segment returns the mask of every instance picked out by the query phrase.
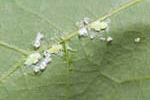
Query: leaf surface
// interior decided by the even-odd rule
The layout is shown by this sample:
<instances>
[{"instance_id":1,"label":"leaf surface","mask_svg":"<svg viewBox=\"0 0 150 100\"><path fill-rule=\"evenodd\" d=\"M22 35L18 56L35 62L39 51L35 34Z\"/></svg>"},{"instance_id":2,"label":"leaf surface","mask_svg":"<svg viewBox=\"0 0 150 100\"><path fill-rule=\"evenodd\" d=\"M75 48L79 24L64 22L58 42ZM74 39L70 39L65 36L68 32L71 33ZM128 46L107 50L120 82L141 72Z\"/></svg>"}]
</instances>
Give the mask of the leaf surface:
<instances>
[{"instance_id":1,"label":"leaf surface","mask_svg":"<svg viewBox=\"0 0 150 100\"><path fill-rule=\"evenodd\" d=\"M0 0L0 63L1 67L0 72L0 100L149 100L150 96L150 63L149 59L150 55L150 27L150 12L147 10L150 9L150 4L149 0L143 0L143 2L129 7L124 8L120 11L114 10L127 5L135 0L63 0ZM110 14L115 11L115 14L108 16L111 21L109 29L108 36L112 36L114 40L111 45L108 45L97 38L91 41L90 38L82 38L80 39L76 36L71 39L68 43L70 47L77 50L77 52L70 52L65 48L65 59L55 55L52 62L44 72L36 75L32 71L32 69L24 67L24 61L29 53L34 52L34 50L31 44L35 37L37 32L42 32L45 36L46 40L42 42L42 46L40 50L42 50L53 44L52 38L56 37L60 37L64 35L63 32L67 32L66 36L78 29L75 25L75 22L81 20L85 17L90 17L92 21L97 20L107 14ZM141 42L138 44L134 43L134 39L141 36Z\"/></svg>"}]
</instances>

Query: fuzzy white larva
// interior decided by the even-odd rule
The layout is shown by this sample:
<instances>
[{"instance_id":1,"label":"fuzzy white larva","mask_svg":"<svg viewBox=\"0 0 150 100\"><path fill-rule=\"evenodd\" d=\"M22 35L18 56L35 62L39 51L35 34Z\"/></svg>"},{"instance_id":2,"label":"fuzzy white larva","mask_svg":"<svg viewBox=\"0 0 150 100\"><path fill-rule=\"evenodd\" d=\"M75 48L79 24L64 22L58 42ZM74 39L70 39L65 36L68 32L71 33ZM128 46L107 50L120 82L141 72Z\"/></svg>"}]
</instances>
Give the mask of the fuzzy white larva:
<instances>
[{"instance_id":1,"label":"fuzzy white larva","mask_svg":"<svg viewBox=\"0 0 150 100\"><path fill-rule=\"evenodd\" d=\"M35 39L32 43L32 44L35 48L39 48L41 44L41 41L44 37L44 35L39 32L38 34L37 32L37 35Z\"/></svg>"},{"instance_id":2,"label":"fuzzy white larva","mask_svg":"<svg viewBox=\"0 0 150 100\"><path fill-rule=\"evenodd\" d=\"M44 51L44 56L45 56L41 62L40 62L39 66L40 70L43 70L47 67L48 63L52 61L51 55L52 54L48 52L48 50Z\"/></svg>"},{"instance_id":3,"label":"fuzzy white larva","mask_svg":"<svg viewBox=\"0 0 150 100\"><path fill-rule=\"evenodd\" d=\"M80 28L85 27L85 25L88 25L90 21L90 18L86 17L84 17L84 19L80 21L76 22L76 26L78 26Z\"/></svg>"},{"instance_id":4,"label":"fuzzy white larva","mask_svg":"<svg viewBox=\"0 0 150 100\"><path fill-rule=\"evenodd\" d=\"M51 53L49 53L47 49L44 53L45 58L44 58L42 62L45 62L47 65L52 59Z\"/></svg>"}]
</instances>

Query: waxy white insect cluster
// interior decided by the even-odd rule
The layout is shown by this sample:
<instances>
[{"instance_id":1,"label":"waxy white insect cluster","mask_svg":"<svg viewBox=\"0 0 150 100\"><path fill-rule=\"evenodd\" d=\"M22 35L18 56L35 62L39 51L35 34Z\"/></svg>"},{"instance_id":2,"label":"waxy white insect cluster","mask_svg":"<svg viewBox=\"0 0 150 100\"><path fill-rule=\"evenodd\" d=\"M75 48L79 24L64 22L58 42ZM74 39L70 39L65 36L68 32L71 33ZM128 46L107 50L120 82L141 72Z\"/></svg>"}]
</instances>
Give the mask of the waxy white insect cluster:
<instances>
[{"instance_id":1,"label":"waxy white insect cluster","mask_svg":"<svg viewBox=\"0 0 150 100\"><path fill-rule=\"evenodd\" d=\"M94 22L93 21L90 25L90 18L86 17L84 19L79 22L76 23L76 24L79 28L78 33L79 37L87 37L89 36L92 41L95 37L100 37L98 38L102 41L106 41L107 43L111 43L113 40L114 39L110 36L104 37L102 33L101 35L101 32L107 32L109 29L109 25L107 24L111 21L102 21L98 20ZM63 53L63 48L62 44L56 44L52 45L50 49L44 51L42 55L38 52L34 52L28 56L28 57L25 62L24 61L25 66L31 66L29 67L33 68L34 72L37 72L35 73L42 71L46 69L48 65L52 60L52 55L54 54L58 54L62 56L64 52ZM40 48L42 40L44 39L44 35L39 32L36 37L32 43L33 46L36 50ZM141 40L142 39L138 37L134 39L135 44L136 43L139 43ZM75 50L74 50L68 46L67 45L66 49L72 51L77 51ZM99 32L100 32L100 34L96 33Z\"/></svg>"},{"instance_id":2,"label":"waxy white insect cluster","mask_svg":"<svg viewBox=\"0 0 150 100\"><path fill-rule=\"evenodd\" d=\"M101 32L108 31L109 28L108 23L110 22L106 21L100 21L98 20L90 24L89 25L90 21L90 18L86 17L81 21L76 23L76 25L79 27L79 31L78 32L80 37L85 37L89 36L92 41L96 36L97 38L98 34L95 32ZM105 37L107 38L100 36L100 40L109 42L109 43L113 41L113 38L111 36Z\"/></svg>"},{"instance_id":3,"label":"waxy white insect cluster","mask_svg":"<svg viewBox=\"0 0 150 100\"><path fill-rule=\"evenodd\" d=\"M28 56L28 57L25 62L24 61L25 66L29 66L33 68L34 72L37 72L35 73L45 70L48 65L52 60L52 54L60 53L58 52L61 51L63 48L61 44L56 44L58 45L52 45L52 46L49 50L45 50L43 54L43 56L38 52L34 52ZM35 39L32 43L33 47L36 49L40 48L41 44L41 42L44 38L44 35L40 33L37 33L37 35Z\"/></svg>"},{"instance_id":4,"label":"waxy white insect cluster","mask_svg":"<svg viewBox=\"0 0 150 100\"><path fill-rule=\"evenodd\" d=\"M52 45L50 49L44 51L44 53L42 55L38 52L33 52L33 53L29 55L24 64L26 65L24 66L31 66L32 69L33 67L34 72L37 72L35 73L45 70L48 65L52 60L52 54L59 54L60 52L62 56L63 53L61 53L63 50L63 46L60 44L54 44L56 45ZM96 21L91 24L89 24L90 22L90 18L86 17L81 21L76 23L76 24L79 28L79 31L78 32L80 37L85 37L89 36L92 41L97 35L96 31L97 32L99 32L108 30L109 26L108 28L108 22L102 21L102 22L100 21ZM42 40L44 39L44 35L43 34L39 32L36 37L32 43L33 46L36 50L40 48ZM100 40L110 42L114 39L113 38L109 36L106 38L101 36L100 39ZM67 47L68 50L72 50L73 49L68 46Z\"/></svg>"}]
</instances>

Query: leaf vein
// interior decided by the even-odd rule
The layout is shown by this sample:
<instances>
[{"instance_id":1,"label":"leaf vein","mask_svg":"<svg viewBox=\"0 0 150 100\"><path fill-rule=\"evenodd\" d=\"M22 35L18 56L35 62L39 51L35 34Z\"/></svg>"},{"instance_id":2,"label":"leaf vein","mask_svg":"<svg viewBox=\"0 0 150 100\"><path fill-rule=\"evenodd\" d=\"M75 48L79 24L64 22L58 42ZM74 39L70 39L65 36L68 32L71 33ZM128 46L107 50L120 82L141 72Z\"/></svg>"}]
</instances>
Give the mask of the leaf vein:
<instances>
[{"instance_id":1,"label":"leaf vein","mask_svg":"<svg viewBox=\"0 0 150 100\"><path fill-rule=\"evenodd\" d=\"M30 53L28 52L27 51L12 45L6 43L2 41L0 41L0 46L2 46L9 49L17 52L25 56L26 56Z\"/></svg>"}]
</instances>

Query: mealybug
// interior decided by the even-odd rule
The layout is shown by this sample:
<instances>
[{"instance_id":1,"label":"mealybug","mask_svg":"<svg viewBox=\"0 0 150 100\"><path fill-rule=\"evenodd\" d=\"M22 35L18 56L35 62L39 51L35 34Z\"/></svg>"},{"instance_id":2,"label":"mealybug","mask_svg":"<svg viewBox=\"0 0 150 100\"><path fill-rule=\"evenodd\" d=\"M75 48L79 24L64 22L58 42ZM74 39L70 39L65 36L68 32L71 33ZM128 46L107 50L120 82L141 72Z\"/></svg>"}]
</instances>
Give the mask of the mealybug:
<instances>
[{"instance_id":1,"label":"mealybug","mask_svg":"<svg viewBox=\"0 0 150 100\"><path fill-rule=\"evenodd\" d=\"M139 38L135 38L134 41L135 43L139 43L141 40L141 38L137 37Z\"/></svg>"},{"instance_id":2,"label":"mealybug","mask_svg":"<svg viewBox=\"0 0 150 100\"><path fill-rule=\"evenodd\" d=\"M31 64L35 64L41 59L41 55L37 52L30 54L26 60L24 64L28 66L33 65Z\"/></svg>"},{"instance_id":3,"label":"mealybug","mask_svg":"<svg viewBox=\"0 0 150 100\"><path fill-rule=\"evenodd\" d=\"M32 44L35 48L39 48L41 43L41 41L44 37L44 35L39 32L38 34L37 32L37 35L35 39L32 43Z\"/></svg>"}]
</instances>

